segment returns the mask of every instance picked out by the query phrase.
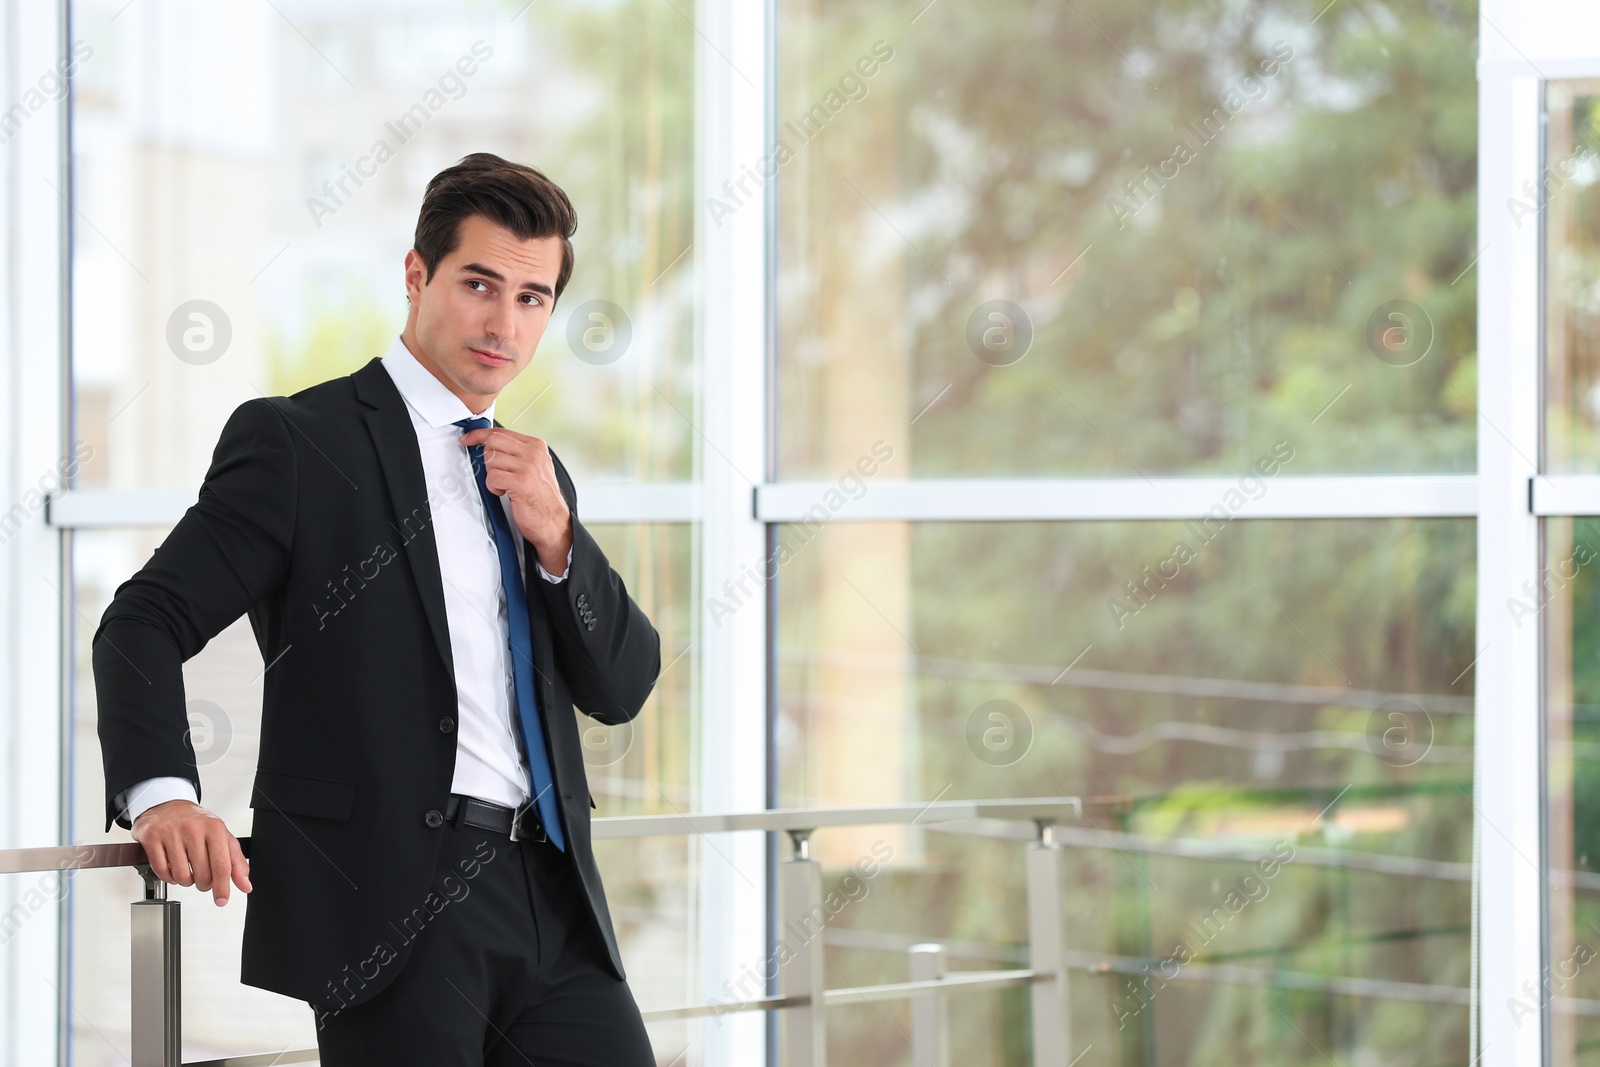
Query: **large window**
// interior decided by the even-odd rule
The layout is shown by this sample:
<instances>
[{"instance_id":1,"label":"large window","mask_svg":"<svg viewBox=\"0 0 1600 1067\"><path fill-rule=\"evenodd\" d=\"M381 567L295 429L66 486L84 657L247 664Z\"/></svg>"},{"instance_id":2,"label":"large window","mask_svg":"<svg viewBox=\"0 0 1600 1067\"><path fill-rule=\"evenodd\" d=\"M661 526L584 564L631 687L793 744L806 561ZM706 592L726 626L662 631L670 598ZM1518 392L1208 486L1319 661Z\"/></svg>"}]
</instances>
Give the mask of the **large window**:
<instances>
[{"instance_id":1,"label":"large window","mask_svg":"<svg viewBox=\"0 0 1600 1067\"><path fill-rule=\"evenodd\" d=\"M988 5L782 0L778 3L776 468L780 480L804 480L821 507L776 532L785 550L776 617L778 796L786 803L860 803L1067 793L1128 797L1122 818L1066 831L1073 877L1067 908L1074 1050L1122 1063L1465 1063L1474 1059L1474 724L1477 532L1470 518L1424 518L1417 497L1374 510L1376 479L1329 482L1314 507L1283 500L1308 476L1472 473L1477 467L1477 7L1463 2L1370 5L1103 3ZM917 869L830 939L833 967L857 984L902 976L908 944L947 939L966 968L1023 961L1019 875L988 842L912 834L894 838ZM957 1000L956 1061L1028 1063L1016 1029L1028 1006L1023 992ZM842 1013L830 1036L835 1063L912 1063L904 1005ZM827 837L823 854L842 869L879 833ZM1087 520L1161 514L1167 521L1017 521L1055 511Z\"/></svg>"},{"instance_id":2,"label":"large window","mask_svg":"<svg viewBox=\"0 0 1600 1067\"><path fill-rule=\"evenodd\" d=\"M287 393L357 368L382 353L405 319L402 267L425 180L472 150L489 150L539 166L571 192L580 218L580 256L537 359L500 402L501 422L561 442L564 459L591 479L649 482L689 477L691 427L675 412L692 410L693 30L666 4L500 3L409 4L377 10L365 3L245 5L182 4L183 33L161 13L108 0L74 0L74 27L95 55L82 68L74 116L75 290L73 358L77 433L104 458L85 467L79 484L146 489L196 487L223 422L235 406L257 395Z\"/></svg>"},{"instance_id":3,"label":"large window","mask_svg":"<svg viewBox=\"0 0 1600 1067\"><path fill-rule=\"evenodd\" d=\"M1092 830L1073 830L1068 936L1079 971L1072 983L1074 1035L1131 1063L1165 1062L1169 1045L1196 1046L1210 1063L1243 1031L1263 1027L1246 1062L1290 1063L1420 1054L1426 1062L1455 1062L1468 1048L1471 938L1474 546L1472 523L1458 520L1247 521L1200 523L835 524L813 532L783 527L799 548L785 580L778 650L784 804L885 802L909 797L1128 796L1127 813ZM851 917L836 943L839 973L858 984L892 979L910 943L951 938L989 947L981 962L1023 957L1020 868L993 844L935 836L893 841L920 869ZM1027 1010L1024 992L957 1001L962 1062L1007 1062L1004 1020ZM878 1013L856 1011L832 1033L847 1064L853 1047L897 1048L894 1031ZM825 838L843 867L883 832ZM1267 1027L1271 1003L1305 1033ZM883 545L904 549L904 571L882 566ZM1182 568L1171 562L1178 544L1194 551ZM1166 979L1143 984L1146 966Z\"/></svg>"},{"instance_id":4,"label":"large window","mask_svg":"<svg viewBox=\"0 0 1600 1067\"><path fill-rule=\"evenodd\" d=\"M77 54L60 207L70 239L65 446L76 474L48 512L62 565L33 572L14 541L0 573L22 576L10 614L44 603L61 612L63 834L101 842L103 790L88 642L115 586L141 565L197 489L223 421L239 403L346 374L380 354L406 318L401 268L426 178L475 149L539 165L574 196L578 266L534 363L499 403L502 422L549 439L577 478L587 521L662 635L665 672L637 725L613 730L581 720L598 816L1070 794L1103 798L1100 816L1061 827L1074 1062L1161 1066L1600 1063L1600 586L1600 30L1574 1L1368 0L1075 0L977 5L940 0L330 0L240 4L60 0ZM909 946L942 941L956 970L1027 967L1025 894L1015 834L992 826L827 828L809 841L832 889L881 841L894 849L880 882L825 931L829 987L905 980ZM722 998L772 947L781 835L692 835L596 844L635 993L646 1010ZM109 1067L127 1060L127 871L77 876L63 917L62 1062ZM185 910L186 1059L314 1044L308 1009L236 982L243 899ZM242 622L219 635L185 670L207 804L248 834L263 664ZM1029 1065L1027 989L951 996L954 1063ZM777 1015L651 1023L660 1062L748 1067L773 1045ZM828 1058L837 1067L916 1066L907 1000L831 1009Z\"/></svg>"},{"instance_id":5,"label":"large window","mask_svg":"<svg viewBox=\"0 0 1600 1067\"><path fill-rule=\"evenodd\" d=\"M74 439L82 442L76 487L86 526L72 536L74 684L72 721L73 840L126 840L125 830L102 833L103 786L88 643L114 588L143 563L200 482L222 423L237 405L257 395L290 393L378 358L406 322L402 267L425 180L470 151L487 150L540 167L571 192L580 221L575 271L533 365L498 402L502 423L549 439L579 481L581 505L605 551L661 633L667 665L637 728L605 728L581 719L589 776L602 815L693 809L691 681L695 670L692 524L648 521L628 487L691 477L695 372L693 353L694 28L665 3L545 3L168 5L72 0L72 28L90 54L75 85L72 152L74 225L72 387ZM668 837L635 848L599 843L618 930L645 1007L695 1001L698 855L695 841ZM235 894L228 908L189 907L184 940L186 1058L314 1045L309 1009L237 982L245 898ZM239 621L185 668L205 803L242 836L249 833L263 666L248 625ZM138 897L139 880L128 873L78 879L71 928L72 1059L78 1064L120 1064L127 1047L127 902ZM687 1024L668 1021L652 1028L658 1047L686 1045ZM136 514L158 526L118 527Z\"/></svg>"},{"instance_id":6,"label":"large window","mask_svg":"<svg viewBox=\"0 0 1600 1067\"><path fill-rule=\"evenodd\" d=\"M189 1056L315 1045L311 1014L302 1004L238 983L238 961L247 898L237 892L221 910L193 889L173 891L202 905L184 909L184 1035ZM696 857L681 838L664 838L626 849L623 842L598 842L595 854L606 870L608 893L620 942L641 971L632 984L642 1003L674 1005L693 997L692 964ZM221 816L236 835L248 835L253 815L249 800L257 763L263 666L247 620L239 620L185 665L185 688L205 807ZM687 753L691 726L685 663L664 674L641 715L650 728L603 728L580 715L589 782L602 815L674 810L691 806ZM72 969L77 1017L73 1040L77 1063L122 1064L118 1049L126 1049L128 953L127 904L141 894L141 880L130 870L79 878L75 883ZM93 530L74 535L75 610L80 621L75 650L75 706L73 720L75 840L126 840L126 831L102 832L104 797L89 646L93 628L118 584L141 565L165 534L159 530ZM687 528L605 525L594 530L603 549L661 633L664 650L686 646ZM676 1041L682 1026L662 1025L655 1040Z\"/></svg>"},{"instance_id":7,"label":"large window","mask_svg":"<svg viewBox=\"0 0 1600 1067\"><path fill-rule=\"evenodd\" d=\"M1295 473L1474 470L1475 274L1476 155L1475 5L1463 2L1331 7L1280 0L1190 5L1096 0L1060 5L925 5L926 0L782 0L779 4L779 353L778 469L787 477L827 477L880 436L902 453L893 476L1148 475L1232 471L1285 437L1299 450Z\"/></svg>"}]
</instances>

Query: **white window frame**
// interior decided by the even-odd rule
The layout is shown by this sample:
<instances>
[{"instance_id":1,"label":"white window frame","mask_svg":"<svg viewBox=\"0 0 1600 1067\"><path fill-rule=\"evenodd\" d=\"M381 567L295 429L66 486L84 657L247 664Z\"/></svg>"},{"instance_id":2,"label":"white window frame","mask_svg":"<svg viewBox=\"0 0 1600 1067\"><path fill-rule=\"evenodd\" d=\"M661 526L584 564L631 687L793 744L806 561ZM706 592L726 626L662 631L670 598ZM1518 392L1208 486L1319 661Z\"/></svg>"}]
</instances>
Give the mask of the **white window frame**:
<instances>
[{"instance_id":1,"label":"white window frame","mask_svg":"<svg viewBox=\"0 0 1600 1067\"><path fill-rule=\"evenodd\" d=\"M27 494L70 453L66 402L69 217L66 155L68 104L65 96L34 111L0 148L0 199L5 215L0 227L0 332L6 350L0 393L0 511L23 502L27 520L0 545L0 845L0 849L69 843L71 795L65 770L70 744L65 708L71 704L66 639L70 598L63 533L46 525L44 510L26 506ZM0 879L0 918L20 907L27 918L0 950L0 1063L54 1063L61 1057L69 1015L65 893L45 892L46 905L27 896L57 883L27 876ZM0 30L0 108L8 109L67 51L64 6L8 0Z\"/></svg>"},{"instance_id":2,"label":"white window frame","mask_svg":"<svg viewBox=\"0 0 1600 1067\"><path fill-rule=\"evenodd\" d=\"M1253 518L1476 517L1478 557L1475 770L1475 1055L1485 1067L1535 1067L1546 1060L1545 1028L1517 1024L1505 1006L1545 966L1541 648L1538 626L1517 626L1504 604L1539 574L1541 517L1600 513L1600 478L1538 474L1542 305L1540 227L1517 227L1504 206L1542 169L1542 92L1545 79L1600 76L1600 23L1573 0L1487 0L1480 15L1478 260L1479 416L1476 475L1281 478ZM737 213L720 228L696 211L697 335L701 380L695 407L696 480L685 484L586 487L586 520L598 522L695 522L694 587L712 591L766 552L771 523L799 521L826 485L771 481L773 187L764 213ZM71 491L0 547L0 770L0 848L67 842L73 816L65 767L71 718L69 540L73 529L171 524L193 498L191 493ZM0 329L9 355L0 383L0 483L7 506L69 450L68 102L39 112L4 146ZM691 644L697 660L696 805L703 811L761 808L769 799L770 616L763 589L758 604L719 629L704 595ZM880 484L842 519L869 521L1139 520L1192 518L1219 498L1221 483L1205 478L1162 478L1151 483L1114 479L952 480ZM772 127L776 19L774 1L700 0L697 5L697 201L765 149ZM65 904L0 948L0 1061L60 1062L70 1021ZM721 996L721 981L767 952L767 847L759 835L721 835L703 853L698 947L703 996ZM0 104L9 104L67 48L66 1L0 0ZM707 1063L764 1063L768 1036L758 1017L741 1015L703 1029ZM24 891L17 878L0 880L0 915Z\"/></svg>"}]
</instances>

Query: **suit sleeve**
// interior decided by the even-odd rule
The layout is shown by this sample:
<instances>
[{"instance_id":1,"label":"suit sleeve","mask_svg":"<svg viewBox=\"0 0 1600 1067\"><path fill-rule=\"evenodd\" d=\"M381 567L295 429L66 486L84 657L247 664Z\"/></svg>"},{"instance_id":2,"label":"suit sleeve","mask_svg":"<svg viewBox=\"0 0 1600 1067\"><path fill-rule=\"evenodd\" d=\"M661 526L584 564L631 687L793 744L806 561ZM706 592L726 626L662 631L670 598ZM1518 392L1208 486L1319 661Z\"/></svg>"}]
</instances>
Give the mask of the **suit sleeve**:
<instances>
[{"instance_id":1,"label":"suit sleeve","mask_svg":"<svg viewBox=\"0 0 1600 1067\"><path fill-rule=\"evenodd\" d=\"M575 488L563 465L552 450L553 467L570 510L573 542L565 581L534 581L545 603L551 623L555 651L575 705L600 723L615 725L635 718L652 690L660 670L660 638L654 626L630 596L622 580L579 519Z\"/></svg>"},{"instance_id":2,"label":"suit sleeve","mask_svg":"<svg viewBox=\"0 0 1600 1067\"><path fill-rule=\"evenodd\" d=\"M282 581L287 571L295 517L296 485L295 454L286 418L267 398L245 402L229 416L197 499L141 570L118 588L93 638L92 652L106 795L106 831L114 824L131 829L131 820L114 803L122 792L149 778L178 777L192 782L198 800L200 784L187 716L182 665Z\"/></svg>"}]
</instances>

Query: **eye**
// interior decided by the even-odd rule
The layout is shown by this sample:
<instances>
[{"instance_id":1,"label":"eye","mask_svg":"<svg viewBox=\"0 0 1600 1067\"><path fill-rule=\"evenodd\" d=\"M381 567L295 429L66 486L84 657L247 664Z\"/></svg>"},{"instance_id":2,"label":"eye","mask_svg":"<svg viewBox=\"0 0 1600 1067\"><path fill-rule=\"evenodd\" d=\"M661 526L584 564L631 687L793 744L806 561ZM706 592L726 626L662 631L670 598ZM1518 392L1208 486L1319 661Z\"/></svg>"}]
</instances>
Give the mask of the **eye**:
<instances>
[{"instance_id":1,"label":"eye","mask_svg":"<svg viewBox=\"0 0 1600 1067\"><path fill-rule=\"evenodd\" d=\"M468 279L465 283L469 286L477 285L484 286L485 290L487 289L487 285L482 279Z\"/></svg>"},{"instance_id":2,"label":"eye","mask_svg":"<svg viewBox=\"0 0 1600 1067\"><path fill-rule=\"evenodd\" d=\"M534 293L525 293L524 296L529 298L534 302L527 306L539 306L543 301L541 295Z\"/></svg>"}]
</instances>

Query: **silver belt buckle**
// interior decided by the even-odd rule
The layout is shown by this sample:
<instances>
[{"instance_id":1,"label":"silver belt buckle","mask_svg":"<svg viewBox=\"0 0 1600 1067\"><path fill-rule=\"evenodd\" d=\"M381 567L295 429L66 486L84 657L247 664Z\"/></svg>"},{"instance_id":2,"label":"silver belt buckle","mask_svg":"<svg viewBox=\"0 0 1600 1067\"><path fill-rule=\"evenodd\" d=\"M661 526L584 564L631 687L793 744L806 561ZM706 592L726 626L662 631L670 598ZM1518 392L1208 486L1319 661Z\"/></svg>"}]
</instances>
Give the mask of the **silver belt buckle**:
<instances>
[{"instance_id":1,"label":"silver belt buckle","mask_svg":"<svg viewBox=\"0 0 1600 1067\"><path fill-rule=\"evenodd\" d=\"M514 809L510 832L510 841L519 841L518 829L522 818L532 805L532 799L530 798L520 804Z\"/></svg>"}]
</instances>

